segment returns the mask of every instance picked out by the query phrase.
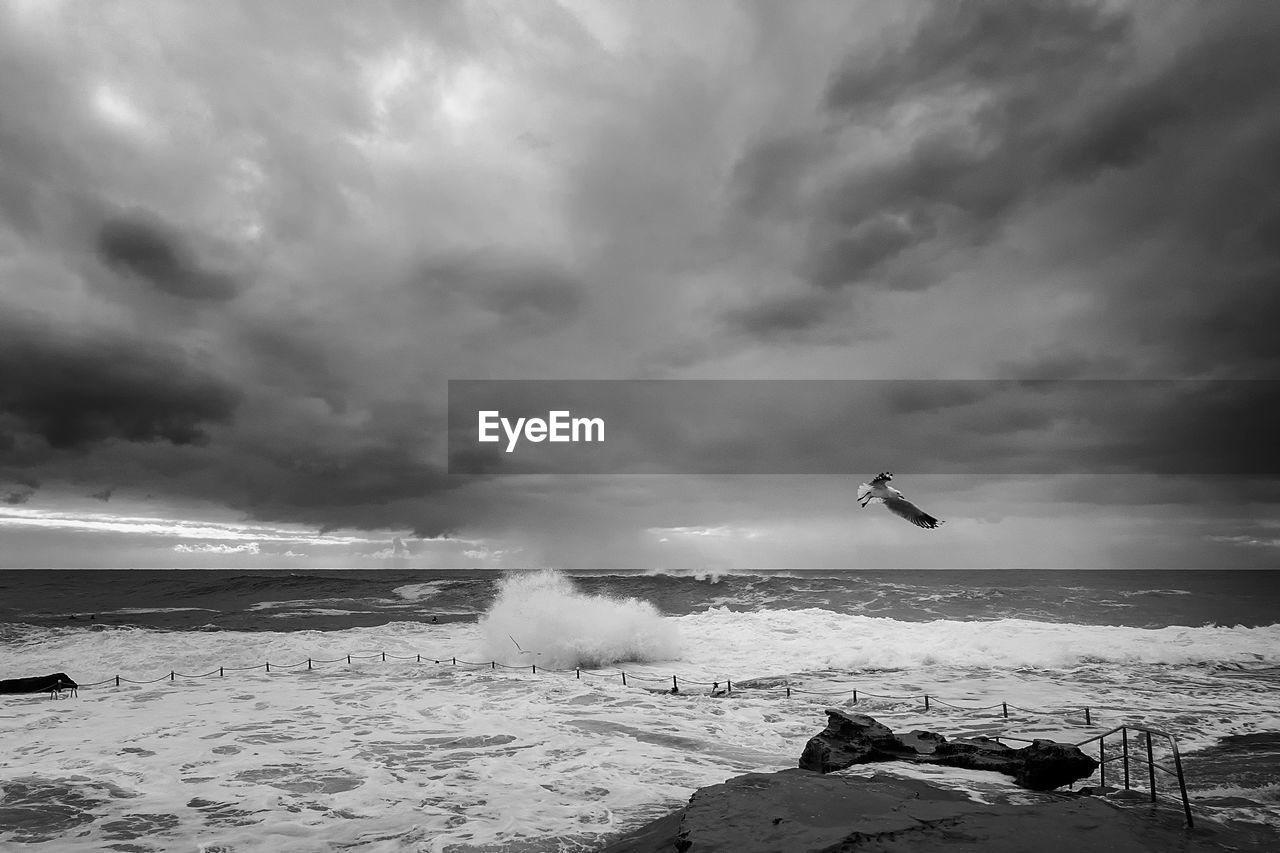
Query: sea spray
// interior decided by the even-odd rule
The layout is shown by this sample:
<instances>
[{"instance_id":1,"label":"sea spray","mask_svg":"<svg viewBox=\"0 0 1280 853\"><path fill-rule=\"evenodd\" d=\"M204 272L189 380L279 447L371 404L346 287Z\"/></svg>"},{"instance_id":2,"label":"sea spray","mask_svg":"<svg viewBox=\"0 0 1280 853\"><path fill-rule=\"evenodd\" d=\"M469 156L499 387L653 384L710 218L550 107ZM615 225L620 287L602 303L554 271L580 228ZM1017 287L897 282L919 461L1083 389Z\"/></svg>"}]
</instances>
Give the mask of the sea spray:
<instances>
[{"instance_id":1,"label":"sea spray","mask_svg":"<svg viewBox=\"0 0 1280 853\"><path fill-rule=\"evenodd\" d=\"M680 636L674 620L663 617L651 603L635 599L582 594L568 577L551 569L538 572L511 574L501 579L495 601L478 623L487 656L509 665L534 665L551 668L604 666L623 661L651 661L672 659L680 655Z\"/></svg>"}]
</instances>

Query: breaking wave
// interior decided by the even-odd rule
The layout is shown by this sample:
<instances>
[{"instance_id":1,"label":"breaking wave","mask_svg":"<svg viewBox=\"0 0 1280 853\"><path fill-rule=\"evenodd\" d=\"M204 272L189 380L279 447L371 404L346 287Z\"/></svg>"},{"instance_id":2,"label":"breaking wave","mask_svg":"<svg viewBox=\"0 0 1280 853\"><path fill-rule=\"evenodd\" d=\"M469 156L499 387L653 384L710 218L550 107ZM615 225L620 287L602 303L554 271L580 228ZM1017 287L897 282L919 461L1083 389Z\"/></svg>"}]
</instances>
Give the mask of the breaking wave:
<instances>
[{"instance_id":1,"label":"breaking wave","mask_svg":"<svg viewBox=\"0 0 1280 853\"><path fill-rule=\"evenodd\" d=\"M535 665L549 667L598 667L622 661L651 661L678 658L680 651L680 634L674 621L663 617L651 603L637 599L583 594L568 577L553 570L508 575L500 581L496 598L478 623L487 656L510 665Z\"/></svg>"}]
</instances>

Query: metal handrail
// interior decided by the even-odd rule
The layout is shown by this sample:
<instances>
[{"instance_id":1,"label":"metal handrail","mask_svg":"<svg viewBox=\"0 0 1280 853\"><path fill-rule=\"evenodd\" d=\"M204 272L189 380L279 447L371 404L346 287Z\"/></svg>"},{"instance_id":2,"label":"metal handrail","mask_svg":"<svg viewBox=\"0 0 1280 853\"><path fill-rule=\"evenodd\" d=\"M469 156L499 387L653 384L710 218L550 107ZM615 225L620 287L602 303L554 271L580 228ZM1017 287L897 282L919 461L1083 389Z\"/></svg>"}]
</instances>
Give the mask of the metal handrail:
<instances>
[{"instance_id":1,"label":"metal handrail","mask_svg":"<svg viewBox=\"0 0 1280 853\"><path fill-rule=\"evenodd\" d=\"M1195 828L1185 784L1185 778L1176 738L1169 733L1143 726L1129 724L1116 727L1074 744L1079 748L1096 741L1099 745L1099 787L1105 787L1105 766L1108 761L1122 760L1124 789L1130 790L1129 745L1128 731L1132 730L1144 733L1151 800L1154 804L1157 800L1155 769L1177 777L1180 795L1188 828ZM1175 770L1171 770L1156 763L1153 756L1152 736L1164 737L1169 743L1174 760ZM1120 756L1106 758L1105 739L1117 733L1121 733L1122 751Z\"/></svg>"}]
</instances>

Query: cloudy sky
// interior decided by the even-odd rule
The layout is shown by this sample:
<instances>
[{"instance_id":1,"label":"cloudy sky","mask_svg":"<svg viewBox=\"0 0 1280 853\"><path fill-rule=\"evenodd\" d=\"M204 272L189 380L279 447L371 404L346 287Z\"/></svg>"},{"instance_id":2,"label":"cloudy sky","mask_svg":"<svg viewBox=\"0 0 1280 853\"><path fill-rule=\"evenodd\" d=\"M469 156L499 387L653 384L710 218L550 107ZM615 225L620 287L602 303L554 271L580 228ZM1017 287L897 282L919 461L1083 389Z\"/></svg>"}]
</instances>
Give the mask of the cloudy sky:
<instances>
[{"instance_id":1,"label":"cloudy sky","mask_svg":"<svg viewBox=\"0 0 1280 853\"><path fill-rule=\"evenodd\" d=\"M0 566L685 566L1276 566L1280 547L1280 392L1280 73L1280 4L1257 2L693 2L172 3L0 0ZM670 460L718 459L711 474L450 475L446 415L448 380L897 379L870 409L839 398L809 408L765 395L750 420L728 406L724 429L664 429ZM888 468L908 495L948 524L928 532L855 502L857 482ZM805 463L765 475L753 460L795 447Z\"/></svg>"}]
</instances>

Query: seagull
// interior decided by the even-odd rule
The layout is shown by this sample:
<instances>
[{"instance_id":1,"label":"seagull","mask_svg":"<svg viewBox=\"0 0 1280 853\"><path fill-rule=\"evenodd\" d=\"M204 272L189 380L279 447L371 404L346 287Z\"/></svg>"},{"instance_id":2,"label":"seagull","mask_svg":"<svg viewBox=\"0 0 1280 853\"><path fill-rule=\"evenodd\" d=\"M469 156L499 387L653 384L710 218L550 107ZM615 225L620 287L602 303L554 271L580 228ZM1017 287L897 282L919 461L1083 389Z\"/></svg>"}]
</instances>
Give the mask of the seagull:
<instances>
[{"instance_id":1,"label":"seagull","mask_svg":"<svg viewBox=\"0 0 1280 853\"><path fill-rule=\"evenodd\" d=\"M858 499L864 508L874 499L883 503L889 511L922 528L933 529L943 522L926 513L908 499L898 490L887 484L893 478L890 472L882 472L869 483L861 483L858 488Z\"/></svg>"},{"instance_id":2,"label":"seagull","mask_svg":"<svg viewBox=\"0 0 1280 853\"><path fill-rule=\"evenodd\" d=\"M526 655L532 655L539 656L542 654L538 652L532 652L523 650L519 643L515 640L513 636L509 635L509 637L521 654Z\"/></svg>"}]
</instances>

